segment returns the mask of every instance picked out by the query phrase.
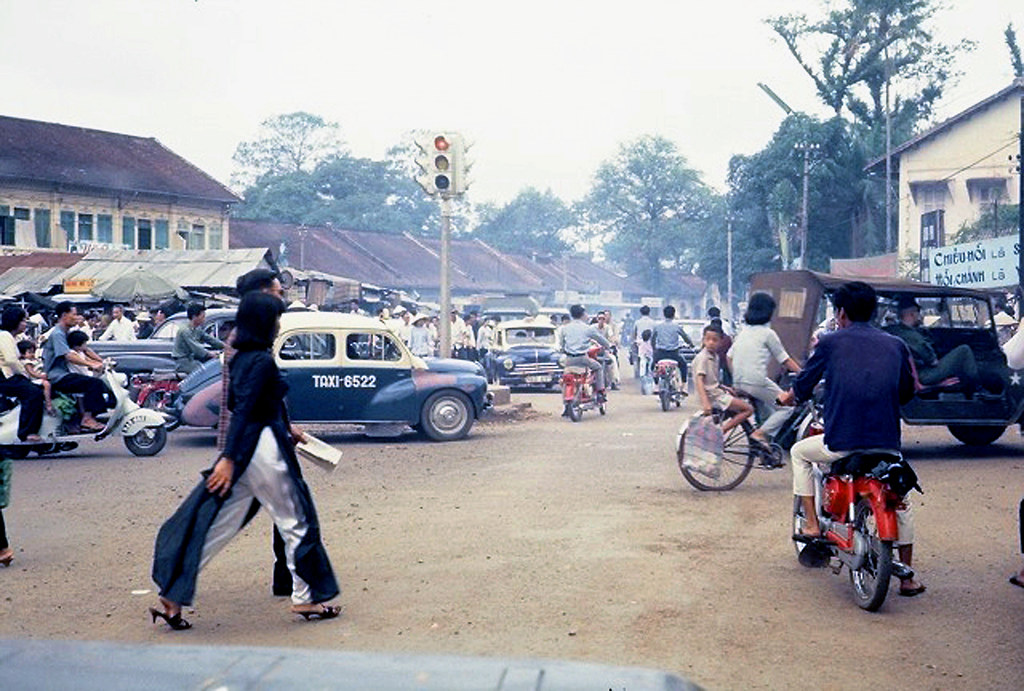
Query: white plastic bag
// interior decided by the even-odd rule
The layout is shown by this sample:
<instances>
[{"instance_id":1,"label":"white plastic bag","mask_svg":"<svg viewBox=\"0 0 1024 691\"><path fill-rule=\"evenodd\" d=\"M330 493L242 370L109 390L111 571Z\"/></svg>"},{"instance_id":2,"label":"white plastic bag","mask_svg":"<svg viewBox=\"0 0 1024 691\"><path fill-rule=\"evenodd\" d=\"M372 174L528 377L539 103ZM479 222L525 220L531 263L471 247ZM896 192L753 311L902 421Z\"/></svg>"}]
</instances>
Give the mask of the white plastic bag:
<instances>
[{"instance_id":1,"label":"white plastic bag","mask_svg":"<svg viewBox=\"0 0 1024 691\"><path fill-rule=\"evenodd\" d=\"M712 417L698 413L686 424L679 441L683 464L689 469L712 478L719 478L723 457L724 438L720 427L715 423Z\"/></svg>"}]
</instances>

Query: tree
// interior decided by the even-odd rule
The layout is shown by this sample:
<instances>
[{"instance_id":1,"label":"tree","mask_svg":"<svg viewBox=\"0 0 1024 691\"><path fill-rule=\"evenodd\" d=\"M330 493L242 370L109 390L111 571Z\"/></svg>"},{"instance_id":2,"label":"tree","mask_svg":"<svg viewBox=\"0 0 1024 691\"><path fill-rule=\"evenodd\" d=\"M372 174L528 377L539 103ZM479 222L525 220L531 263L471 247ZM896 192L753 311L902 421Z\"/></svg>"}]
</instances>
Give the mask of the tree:
<instances>
[{"instance_id":1,"label":"tree","mask_svg":"<svg viewBox=\"0 0 1024 691\"><path fill-rule=\"evenodd\" d=\"M264 175L280 176L302 172L311 172L316 165L330 157L345 153L345 148L340 138L338 124L326 121L319 116L300 111L268 118L261 123L259 135L255 140L240 143L236 149L233 159L238 167L232 177L233 183L241 187L248 187Z\"/></svg>"},{"instance_id":2,"label":"tree","mask_svg":"<svg viewBox=\"0 0 1024 691\"><path fill-rule=\"evenodd\" d=\"M1015 77L1019 78L1024 77L1024 59L1022 59L1021 50L1018 43L1015 31L1011 22L1007 26L1004 33L1005 39L1010 55L1011 62L1014 72Z\"/></svg>"},{"instance_id":3,"label":"tree","mask_svg":"<svg viewBox=\"0 0 1024 691\"><path fill-rule=\"evenodd\" d=\"M883 130L887 109L891 115L892 129L898 140L909 138L918 124L929 118L946 85L956 76L951 65L957 55L973 48L973 42L966 40L951 45L935 41L928 25L939 7L935 0L845 0L830 8L825 18L812 21L804 13L772 18L767 21L814 83L819 97L838 116L847 113L873 137L874 154L885 144L876 135ZM891 108L886 108L886 87L888 83L896 95Z\"/></svg>"},{"instance_id":4,"label":"tree","mask_svg":"<svg viewBox=\"0 0 1024 691\"><path fill-rule=\"evenodd\" d=\"M549 189L543 193L531 187L523 190L512 200L500 208L491 204L480 205L477 210L481 222L471 235L501 250L525 254L536 253L546 255L559 255L569 248L567 243L560 237L560 233L575 223L575 217L569 207Z\"/></svg>"},{"instance_id":5,"label":"tree","mask_svg":"<svg viewBox=\"0 0 1024 691\"><path fill-rule=\"evenodd\" d=\"M608 258L619 263L656 291L662 285L662 269L673 268L689 271L698 265L698 247L702 240L709 216L712 194L671 141L659 136L648 135L621 146L615 158L602 164L596 173L592 189L581 204L584 226L598 226L605 237L604 252Z\"/></svg>"}]
</instances>

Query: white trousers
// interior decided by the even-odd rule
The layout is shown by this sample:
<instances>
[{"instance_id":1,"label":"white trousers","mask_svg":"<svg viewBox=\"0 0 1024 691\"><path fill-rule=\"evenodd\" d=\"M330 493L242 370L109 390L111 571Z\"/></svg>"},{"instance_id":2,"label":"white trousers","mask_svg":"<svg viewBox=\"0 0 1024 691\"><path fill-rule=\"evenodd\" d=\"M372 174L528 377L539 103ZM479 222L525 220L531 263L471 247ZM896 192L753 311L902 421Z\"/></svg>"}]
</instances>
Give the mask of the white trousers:
<instances>
[{"instance_id":1,"label":"white trousers","mask_svg":"<svg viewBox=\"0 0 1024 691\"><path fill-rule=\"evenodd\" d=\"M790 451L793 474L793 494L799 496L814 496L814 480L812 463L830 463L846 456L850 452L834 452L825 445L823 435L816 435L804 439L794 444ZM912 508L909 501L905 500L901 508L896 511L900 545L913 545L915 534L915 526Z\"/></svg>"},{"instance_id":2,"label":"white trousers","mask_svg":"<svg viewBox=\"0 0 1024 691\"><path fill-rule=\"evenodd\" d=\"M207 534L200 561L200 570L240 531L253 499L257 499L269 513L284 541L287 566L291 574L293 583L292 600L293 604L310 604L312 599L310 587L297 573L295 567L295 553L309 526L300 505L296 488L270 426L262 430L253 456L248 466L231 490L231 494L223 504Z\"/></svg>"}]
</instances>

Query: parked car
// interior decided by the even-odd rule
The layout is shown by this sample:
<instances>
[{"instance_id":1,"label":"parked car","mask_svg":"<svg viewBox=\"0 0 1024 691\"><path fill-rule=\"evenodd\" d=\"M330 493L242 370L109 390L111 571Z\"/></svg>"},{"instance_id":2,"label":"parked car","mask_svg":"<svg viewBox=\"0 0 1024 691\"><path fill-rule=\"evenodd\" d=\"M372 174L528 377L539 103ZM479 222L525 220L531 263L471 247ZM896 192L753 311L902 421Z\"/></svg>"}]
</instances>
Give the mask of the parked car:
<instances>
[{"instance_id":1,"label":"parked car","mask_svg":"<svg viewBox=\"0 0 1024 691\"><path fill-rule=\"evenodd\" d=\"M363 425L369 435L385 435L411 427L433 440L446 441L464 438L489 403L486 378L480 364L461 360L433 358L422 359L412 355L405 344L378 320L360 315L326 312L289 312L281 316L281 330L272 348L275 358L290 387L287 402L290 419L297 423ZM220 361L208 362L181 383L180 414L184 424L203 426L216 425L221 399Z\"/></svg>"},{"instance_id":2,"label":"parked car","mask_svg":"<svg viewBox=\"0 0 1024 691\"><path fill-rule=\"evenodd\" d=\"M116 362L115 369L126 374L130 377L137 373L147 373L159 370L172 370L176 366L171 355L177 330L186 325L188 320L185 312L179 312L160 324L149 338L126 341L109 341L93 340L88 344L101 358L113 358ZM232 308L212 308L207 311L203 330L222 340L227 337L233 327L236 310Z\"/></svg>"},{"instance_id":3,"label":"parked car","mask_svg":"<svg viewBox=\"0 0 1024 691\"><path fill-rule=\"evenodd\" d=\"M874 319L875 324L883 328L898 321L897 302L902 297L913 297L921 305L925 331L932 341L939 358L963 343L969 346L980 368L991 378L1002 383L1001 391L981 390L970 395L958 385L925 387L900 410L903 422L913 425L945 425L955 438L968 445L986 445L998 439L1010 424L1021 424L1024 413L1024 389L1020 372L1010 371L998 342L993 306L989 294L978 290L940 286L909 281L864 279L879 293L879 308ZM751 292L767 292L773 296L778 306L771 324L789 353L800 362L806 361L814 337L827 321L826 304L835 290L851 279L805 271L760 273L751 278Z\"/></svg>"},{"instance_id":4,"label":"parked car","mask_svg":"<svg viewBox=\"0 0 1024 691\"><path fill-rule=\"evenodd\" d=\"M565 358L559 349L556 340L556 328L548 322L541 319L527 320L502 321L496 327L492 347L488 355L487 367L490 381L513 387L529 387L552 388L558 385L564 368Z\"/></svg>"}]
</instances>

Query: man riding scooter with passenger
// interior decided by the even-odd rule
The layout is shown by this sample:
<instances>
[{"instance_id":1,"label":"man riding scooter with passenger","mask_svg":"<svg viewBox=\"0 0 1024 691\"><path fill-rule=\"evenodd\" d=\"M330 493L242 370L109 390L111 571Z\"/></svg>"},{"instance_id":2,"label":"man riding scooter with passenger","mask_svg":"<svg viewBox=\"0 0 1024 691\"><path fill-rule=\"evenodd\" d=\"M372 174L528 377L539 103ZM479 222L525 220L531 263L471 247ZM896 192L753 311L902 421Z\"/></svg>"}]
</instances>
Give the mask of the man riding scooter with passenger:
<instances>
[{"instance_id":1,"label":"man riding scooter with passenger","mask_svg":"<svg viewBox=\"0 0 1024 691\"><path fill-rule=\"evenodd\" d=\"M586 368L592 371L595 377L595 392L599 401L604 401L606 394L605 387L604 366L596 360L588 356L587 352L591 346L591 341L598 343L608 350L612 345L597 327L586 322L586 310L581 304L575 304L570 307L571 322L560 327L558 338L558 346L567 356L566 367L574 366Z\"/></svg>"},{"instance_id":2,"label":"man riding scooter with passenger","mask_svg":"<svg viewBox=\"0 0 1024 691\"><path fill-rule=\"evenodd\" d=\"M68 342L68 333L79 320L75 307L66 301L56 306L57 323L43 347L43 358L47 377L54 393L83 394L84 411L80 424L82 430L90 432L101 432L105 426L95 418L114 406L113 394L104 382L99 378L72 372L68 364L74 364L102 373L104 366L102 361L94 360L83 355L71 348Z\"/></svg>"},{"instance_id":3,"label":"man riding scooter with passenger","mask_svg":"<svg viewBox=\"0 0 1024 691\"><path fill-rule=\"evenodd\" d=\"M801 502L806 520L804 531L793 536L795 541L810 542L822 538L815 503L812 463L826 463L843 458L855 450L876 449L899 450L901 445L900 405L909 401L915 393L909 351L903 341L872 326L870 321L877 307L877 297L873 288L865 283L856 281L842 285L833 296L839 330L822 336L803 370L794 380L792 390L781 395L779 401L786 405L811 398L816 384L825 378L825 432L796 442L791 450L794 493ZM913 522L909 504L897 511L900 540L898 544L899 560L909 567L912 560ZM925 587L911 576L901 577L900 596L915 596L925 591Z\"/></svg>"}]
</instances>

